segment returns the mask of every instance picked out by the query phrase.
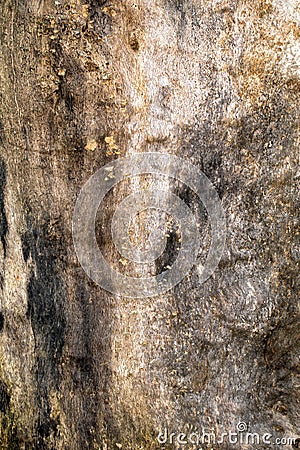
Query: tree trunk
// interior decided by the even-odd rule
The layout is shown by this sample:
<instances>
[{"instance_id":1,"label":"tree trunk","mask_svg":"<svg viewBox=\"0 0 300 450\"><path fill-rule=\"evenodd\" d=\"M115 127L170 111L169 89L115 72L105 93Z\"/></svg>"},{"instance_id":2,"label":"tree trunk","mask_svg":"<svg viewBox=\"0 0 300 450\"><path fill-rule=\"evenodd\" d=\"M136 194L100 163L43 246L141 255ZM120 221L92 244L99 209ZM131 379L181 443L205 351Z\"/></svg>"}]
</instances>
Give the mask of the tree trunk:
<instances>
[{"instance_id":1,"label":"tree trunk","mask_svg":"<svg viewBox=\"0 0 300 450\"><path fill-rule=\"evenodd\" d=\"M223 0L135 0L84 0L1 0L0 28L2 49L1 64L0 264L1 278L0 440L2 449L151 449L174 448L178 433L210 431L220 440L222 432L235 432L246 424L249 431L278 438L299 438L299 247L299 215L297 192L299 85L299 3L295 0ZM109 292L90 279L78 261L72 239L72 219L76 200L83 185L102 166L137 152L155 152L178 156L194 165L207 176L220 197L227 222L227 237L222 259L211 277L201 284L195 266L183 280L168 292L137 299ZM158 175L127 177L104 198L106 206L97 214L97 240L111 266L135 276L139 269L119 255L107 232L115 206L129 195L152 183L152 188L164 189L182 199L199 218L201 245L198 267L205 262L212 235L206 209L184 183ZM158 262L143 265L143 273L154 274L172 265L180 239L173 223L167 237L167 248ZM132 229L134 243L140 245L154 227L164 228L170 218L144 213L137 217ZM239 432L238 443L218 442L212 448L269 448L267 444L243 443ZM165 429L177 435L163 445ZM277 448L291 448L277 443Z\"/></svg>"}]
</instances>

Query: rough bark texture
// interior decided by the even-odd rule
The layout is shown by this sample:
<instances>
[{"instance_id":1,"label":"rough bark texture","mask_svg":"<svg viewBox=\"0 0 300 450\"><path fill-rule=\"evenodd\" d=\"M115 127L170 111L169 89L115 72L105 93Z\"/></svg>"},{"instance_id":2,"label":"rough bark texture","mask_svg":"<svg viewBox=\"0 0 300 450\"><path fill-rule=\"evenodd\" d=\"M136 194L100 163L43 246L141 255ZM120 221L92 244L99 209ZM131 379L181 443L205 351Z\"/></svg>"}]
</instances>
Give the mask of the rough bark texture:
<instances>
[{"instance_id":1,"label":"rough bark texture","mask_svg":"<svg viewBox=\"0 0 300 450\"><path fill-rule=\"evenodd\" d=\"M276 436L299 437L299 248L298 163L299 63L300 12L298 0L154 0L116 0L111 2L96 0L2 0L0 21L1 59L0 262L1 266L0 361L0 449L158 449L157 433L165 427L176 432L207 427L217 434L234 429L240 420L250 424L251 430ZM226 250L216 273L200 287L194 272L168 294L143 300L128 299L108 294L88 278L77 261L72 242L72 213L80 187L97 169L113 159L134 152L158 151L179 155L197 164L213 183L222 199L228 226ZM135 180L123 185L108 200L108 213L125 193L135 189ZM205 214L191 193L177 186L177 193L206 220ZM223 443L213 448L258 448L254 445ZM104 240L107 257L116 257L109 241ZM210 239L203 239L204 251Z\"/></svg>"}]
</instances>

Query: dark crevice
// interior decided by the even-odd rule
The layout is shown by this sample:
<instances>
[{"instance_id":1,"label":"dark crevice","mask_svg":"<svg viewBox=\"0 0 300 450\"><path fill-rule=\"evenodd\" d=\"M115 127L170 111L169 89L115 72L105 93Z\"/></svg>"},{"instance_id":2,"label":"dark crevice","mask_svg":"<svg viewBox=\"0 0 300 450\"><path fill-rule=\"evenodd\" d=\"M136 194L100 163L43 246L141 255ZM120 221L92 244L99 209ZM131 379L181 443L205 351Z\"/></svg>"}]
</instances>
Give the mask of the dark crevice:
<instances>
[{"instance_id":1,"label":"dark crevice","mask_svg":"<svg viewBox=\"0 0 300 450\"><path fill-rule=\"evenodd\" d=\"M7 411L9 407L10 401L10 397L7 386L1 379L0 381L0 412L4 414L6 414Z\"/></svg>"},{"instance_id":2,"label":"dark crevice","mask_svg":"<svg viewBox=\"0 0 300 450\"><path fill-rule=\"evenodd\" d=\"M5 198L4 193L6 185L6 166L4 160L2 160L4 159L0 160L0 238L3 248L4 253L4 257L6 257L6 239L8 231L8 225L7 218L5 210Z\"/></svg>"},{"instance_id":3,"label":"dark crevice","mask_svg":"<svg viewBox=\"0 0 300 450\"><path fill-rule=\"evenodd\" d=\"M64 241L57 228L56 233L49 233L49 219L43 224L33 224L29 219L27 231L22 237L22 249L25 262L30 254L36 268L31 274L27 289L28 299L28 305L27 316L31 323L35 339L36 365L36 370L35 374L38 388L37 399L39 407L39 419L37 427L38 438L35 449L48 449L46 441L50 434L56 436L58 423L51 417L51 408L49 400L49 391L59 389L59 363L63 348L66 323L64 311L64 302L67 296L65 283L57 274L58 255L65 254Z\"/></svg>"},{"instance_id":4,"label":"dark crevice","mask_svg":"<svg viewBox=\"0 0 300 450\"><path fill-rule=\"evenodd\" d=\"M0 122L0 144L3 144L5 140L5 135L4 126L1 120Z\"/></svg>"},{"instance_id":5,"label":"dark crevice","mask_svg":"<svg viewBox=\"0 0 300 450\"><path fill-rule=\"evenodd\" d=\"M0 311L0 332L2 332L4 327L4 316L2 311Z\"/></svg>"}]
</instances>

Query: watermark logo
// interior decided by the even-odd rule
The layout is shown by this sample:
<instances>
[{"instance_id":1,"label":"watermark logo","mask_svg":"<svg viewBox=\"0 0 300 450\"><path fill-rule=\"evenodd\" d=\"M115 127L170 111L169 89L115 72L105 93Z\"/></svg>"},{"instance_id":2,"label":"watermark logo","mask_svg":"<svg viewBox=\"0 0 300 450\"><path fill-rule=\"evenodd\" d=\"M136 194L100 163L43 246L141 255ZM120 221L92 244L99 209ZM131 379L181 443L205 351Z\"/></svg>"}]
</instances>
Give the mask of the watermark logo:
<instances>
[{"instance_id":1,"label":"watermark logo","mask_svg":"<svg viewBox=\"0 0 300 450\"><path fill-rule=\"evenodd\" d=\"M173 218L179 226L181 237L181 243L176 260L171 266L157 275L140 278L125 275L112 268L99 249L95 234L95 223L97 211L104 198L113 187L127 178L147 174L163 175L180 181L197 194L207 211L210 223L211 235L210 246L205 265L198 269L199 276L198 283L201 284L209 278L218 265L225 245L226 227L225 217L219 197L211 182L199 169L186 160L173 155L155 152L137 153L111 162L92 175L81 190L77 199L73 216L73 240L78 259L88 276L100 286L111 293L133 298L151 297L166 292L181 282L195 264L201 244L198 229L198 220L184 201L168 190L150 188L137 191L127 196L117 207L113 216L111 227L112 239L121 256L138 264L154 262L163 252L166 245L165 235L158 236L156 229L150 234L151 248L142 250L134 245L129 235L130 223L139 212L152 208L165 212Z\"/></svg>"},{"instance_id":2,"label":"watermark logo","mask_svg":"<svg viewBox=\"0 0 300 450\"><path fill-rule=\"evenodd\" d=\"M189 444L192 445L202 446L197 450L203 450L208 446L217 445L226 444L239 445L243 444L248 445L254 445L258 446L262 445L267 446L291 446L298 448L297 444L300 439L289 437L275 437L269 433L262 434L251 431L249 426L244 422L239 422L236 427L236 431L231 431L220 433L219 435L213 430L204 428L200 431L193 431L188 433L178 432L171 432L166 428L158 434L157 438L158 444L167 444L185 446Z\"/></svg>"}]
</instances>

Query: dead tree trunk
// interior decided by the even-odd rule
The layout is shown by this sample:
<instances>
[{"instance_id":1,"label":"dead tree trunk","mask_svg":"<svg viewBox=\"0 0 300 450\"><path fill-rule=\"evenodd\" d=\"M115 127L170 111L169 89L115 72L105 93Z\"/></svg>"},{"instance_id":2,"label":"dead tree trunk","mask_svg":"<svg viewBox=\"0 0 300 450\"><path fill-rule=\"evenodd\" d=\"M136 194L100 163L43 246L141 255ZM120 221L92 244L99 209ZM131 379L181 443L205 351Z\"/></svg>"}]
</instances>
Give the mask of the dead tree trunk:
<instances>
[{"instance_id":1,"label":"dead tree trunk","mask_svg":"<svg viewBox=\"0 0 300 450\"><path fill-rule=\"evenodd\" d=\"M157 441L158 433L166 428L171 433L211 430L219 440L222 432L235 432L239 422L246 422L248 429L259 434L269 433L275 438L296 437L299 430L299 251L295 245L299 235L299 210L297 204L297 181L299 90L299 6L297 0L247 0L243 1L191 0L114 0L2 0L0 21L1 53L0 274L1 298L0 331L0 440L2 449L144 449L175 448ZM194 164L210 179L221 199L227 222L227 242L218 270L204 283L198 283L195 267L182 282L165 294L142 299L110 294L91 280L78 263L72 240L72 216L78 193L89 177L105 164L135 152L157 152L180 156ZM97 215L98 243L115 269L135 274L133 265L118 257L106 231L114 206L141 184L164 187L164 179L145 176L143 180L127 179L106 199L107 208ZM210 245L210 231L205 209L185 185L171 181L167 185L200 217L203 260ZM177 230L171 228L167 241L167 249L158 263L147 267L156 273L174 262ZM145 236L158 218L141 215L132 234ZM212 448L270 448L265 444L233 444L226 439ZM279 444L276 448L293 448Z\"/></svg>"}]
</instances>

